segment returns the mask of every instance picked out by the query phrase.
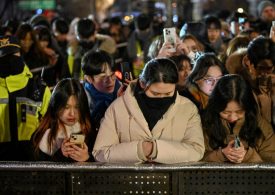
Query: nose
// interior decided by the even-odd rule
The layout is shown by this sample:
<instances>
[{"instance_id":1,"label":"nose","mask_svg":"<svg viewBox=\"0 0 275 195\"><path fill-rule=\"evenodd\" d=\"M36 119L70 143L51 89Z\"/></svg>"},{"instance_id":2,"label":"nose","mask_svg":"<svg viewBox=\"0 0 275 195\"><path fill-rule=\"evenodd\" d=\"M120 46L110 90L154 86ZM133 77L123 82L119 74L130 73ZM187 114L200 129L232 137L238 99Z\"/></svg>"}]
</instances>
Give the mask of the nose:
<instances>
[{"instance_id":1,"label":"nose","mask_svg":"<svg viewBox=\"0 0 275 195\"><path fill-rule=\"evenodd\" d=\"M238 120L238 116L234 113L230 114L228 118L230 122L234 122Z\"/></svg>"},{"instance_id":2,"label":"nose","mask_svg":"<svg viewBox=\"0 0 275 195\"><path fill-rule=\"evenodd\" d=\"M72 107L69 111L69 115L71 116L75 116L76 110L73 108Z\"/></svg>"}]
</instances>

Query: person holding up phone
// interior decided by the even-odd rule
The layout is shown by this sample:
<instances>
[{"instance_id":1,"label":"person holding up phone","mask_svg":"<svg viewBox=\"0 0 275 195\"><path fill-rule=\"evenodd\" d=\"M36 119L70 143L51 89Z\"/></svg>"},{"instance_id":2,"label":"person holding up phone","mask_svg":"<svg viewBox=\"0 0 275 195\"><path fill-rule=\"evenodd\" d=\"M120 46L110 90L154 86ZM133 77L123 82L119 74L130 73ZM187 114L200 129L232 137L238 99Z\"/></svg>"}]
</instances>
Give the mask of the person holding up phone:
<instances>
[{"instance_id":1,"label":"person holding up phone","mask_svg":"<svg viewBox=\"0 0 275 195\"><path fill-rule=\"evenodd\" d=\"M114 70L114 65L113 60L110 55L106 52L102 50L97 50L95 51L91 50L86 53L82 59L82 69L85 76L84 87L88 98L90 111L91 119L93 126L93 128L97 131L100 125L101 120L103 117L105 112L108 107L117 97L123 91L123 87L116 77Z\"/></svg>"},{"instance_id":2,"label":"person holding up phone","mask_svg":"<svg viewBox=\"0 0 275 195\"><path fill-rule=\"evenodd\" d=\"M91 128L90 117L88 107L88 101L84 90L81 84L76 80L68 78L69 79L64 79L59 82L54 89L51 97L48 109L39 126L32 136L32 140L34 148L34 157L36 160L51 161L93 161L93 158L90 154L95 139L95 135Z\"/></svg>"},{"instance_id":3,"label":"person holding up phone","mask_svg":"<svg viewBox=\"0 0 275 195\"><path fill-rule=\"evenodd\" d=\"M275 162L275 136L271 124L261 117L257 104L252 91L243 78L238 75L224 75L218 82L208 101L208 104L202 116L202 122L204 131L206 151L202 161L215 162L248 163L253 162Z\"/></svg>"},{"instance_id":4,"label":"person holding up phone","mask_svg":"<svg viewBox=\"0 0 275 195\"><path fill-rule=\"evenodd\" d=\"M174 28L164 28L163 33L163 41L162 38L159 38L160 42L162 42L162 43L161 47L156 50L159 50L155 52L155 57L159 58L175 56L181 55L183 54L188 55L190 52L190 50L188 49L186 44L181 41L176 32L176 29ZM152 53L152 48L155 46L153 46L149 49L151 50Z\"/></svg>"}]
</instances>

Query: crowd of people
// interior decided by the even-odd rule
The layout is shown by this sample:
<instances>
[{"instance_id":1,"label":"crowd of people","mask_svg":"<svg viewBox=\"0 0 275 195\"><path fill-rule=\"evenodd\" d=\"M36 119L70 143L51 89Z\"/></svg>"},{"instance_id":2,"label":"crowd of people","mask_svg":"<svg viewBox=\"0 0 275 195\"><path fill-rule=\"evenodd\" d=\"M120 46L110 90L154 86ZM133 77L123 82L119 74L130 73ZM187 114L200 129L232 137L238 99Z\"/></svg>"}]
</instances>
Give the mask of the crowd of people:
<instances>
[{"instance_id":1,"label":"crowd of people","mask_svg":"<svg viewBox=\"0 0 275 195\"><path fill-rule=\"evenodd\" d=\"M207 15L200 21L185 22L180 29L175 25L176 33L173 44L163 37L163 24L156 25L149 14L142 13L135 18L131 25L124 25L118 16L107 20L108 26L104 28L93 18L77 18L69 22L59 16L50 21L43 15L36 15L29 19L18 23L8 21L2 25L0 33L0 161L14 160L19 161L57 161L80 162L86 161L144 163L163 163L168 164L197 161L243 163L256 162L275 162L275 77L274 73L275 59L275 5L269 1L261 1L258 7L258 18L253 18L245 13L234 12L226 18L222 18L217 15ZM129 69L127 79L120 63L127 62Z\"/></svg>"}]
</instances>

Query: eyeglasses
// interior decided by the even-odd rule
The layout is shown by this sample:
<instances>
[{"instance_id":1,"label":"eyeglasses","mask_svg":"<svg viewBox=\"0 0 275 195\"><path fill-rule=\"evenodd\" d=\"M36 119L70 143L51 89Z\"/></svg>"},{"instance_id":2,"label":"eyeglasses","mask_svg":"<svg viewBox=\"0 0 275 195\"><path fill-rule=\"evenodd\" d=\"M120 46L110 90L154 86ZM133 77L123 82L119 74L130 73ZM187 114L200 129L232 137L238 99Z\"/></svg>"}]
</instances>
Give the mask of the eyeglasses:
<instances>
[{"instance_id":1,"label":"eyeglasses","mask_svg":"<svg viewBox=\"0 0 275 195\"><path fill-rule=\"evenodd\" d=\"M202 79L204 80L204 81L207 85L211 85L212 86L218 82L221 78L222 77L213 78L215 77L206 77Z\"/></svg>"},{"instance_id":2,"label":"eyeglasses","mask_svg":"<svg viewBox=\"0 0 275 195\"><path fill-rule=\"evenodd\" d=\"M114 72L112 72L112 73L108 75L105 73L100 73L99 75L93 76L96 78L101 81L106 82L110 80L108 79L115 80L116 78L116 76Z\"/></svg>"}]
</instances>

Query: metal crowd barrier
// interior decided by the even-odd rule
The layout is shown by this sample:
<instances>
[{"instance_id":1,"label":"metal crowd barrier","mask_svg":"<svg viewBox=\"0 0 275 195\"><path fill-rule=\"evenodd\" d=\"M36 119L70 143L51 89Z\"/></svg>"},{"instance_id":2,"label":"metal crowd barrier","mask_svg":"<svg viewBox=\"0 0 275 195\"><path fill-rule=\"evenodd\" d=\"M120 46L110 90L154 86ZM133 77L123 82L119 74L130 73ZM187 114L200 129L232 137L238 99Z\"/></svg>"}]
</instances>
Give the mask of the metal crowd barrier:
<instances>
[{"instance_id":1,"label":"metal crowd barrier","mask_svg":"<svg viewBox=\"0 0 275 195\"><path fill-rule=\"evenodd\" d=\"M175 195L203 195L207 194L214 195L231 195L240 194L242 195L275 194L275 164L270 163L260 164L223 164L199 162L197 163L187 163L171 165L153 164L118 164L96 163L64 163L42 162L0 162L0 195L19 195L23 194L30 195L34 194L45 195L43 194L52 195L120 195L124 194L129 195L164 195L168 194Z\"/></svg>"}]
</instances>

